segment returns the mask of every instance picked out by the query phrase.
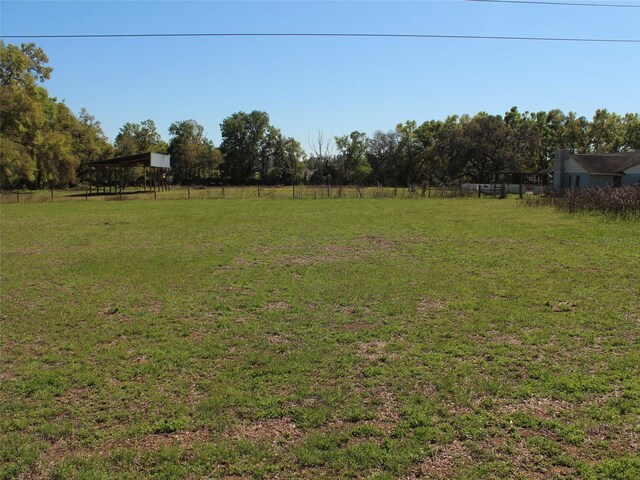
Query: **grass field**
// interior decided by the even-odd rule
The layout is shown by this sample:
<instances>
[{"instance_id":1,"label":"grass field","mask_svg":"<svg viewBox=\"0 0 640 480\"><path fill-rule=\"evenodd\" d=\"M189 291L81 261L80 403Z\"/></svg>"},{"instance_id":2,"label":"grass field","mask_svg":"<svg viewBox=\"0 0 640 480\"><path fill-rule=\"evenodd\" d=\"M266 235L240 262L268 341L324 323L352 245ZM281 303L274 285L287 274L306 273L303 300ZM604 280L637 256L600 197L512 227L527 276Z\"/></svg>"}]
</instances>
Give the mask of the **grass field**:
<instances>
[{"instance_id":1,"label":"grass field","mask_svg":"<svg viewBox=\"0 0 640 480\"><path fill-rule=\"evenodd\" d=\"M0 453L3 478L337 478L640 478L640 223L612 222L593 216L570 216L545 208L524 208L515 200L472 199L268 201L63 202L2 205L1 218L1 330Z\"/></svg>"}]
</instances>

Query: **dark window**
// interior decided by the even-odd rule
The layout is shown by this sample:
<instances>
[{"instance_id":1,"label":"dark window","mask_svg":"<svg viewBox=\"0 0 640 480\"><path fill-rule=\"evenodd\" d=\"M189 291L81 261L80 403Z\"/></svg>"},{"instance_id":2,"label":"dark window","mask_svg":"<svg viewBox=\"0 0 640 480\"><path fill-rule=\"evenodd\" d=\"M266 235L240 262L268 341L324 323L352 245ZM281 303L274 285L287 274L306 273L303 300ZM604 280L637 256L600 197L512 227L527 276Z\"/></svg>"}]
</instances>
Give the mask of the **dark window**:
<instances>
[{"instance_id":1,"label":"dark window","mask_svg":"<svg viewBox=\"0 0 640 480\"><path fill-rule=\"evenodd\" d=\"M615 187L617 187L621 186L622 182L622 180L620 176L615 176L617 177L613 177L613 186Z\"/></svg>"},{"instance_id":2,"label":"dark window","mask_svg":"<svg viewBox=\"0 0 640 480\"><path fill-rule=\"evenodd\" d=\"M580 175L576 175L575 180L575 186L578 187L580 186Z\"/></svg>"}]
</instances>

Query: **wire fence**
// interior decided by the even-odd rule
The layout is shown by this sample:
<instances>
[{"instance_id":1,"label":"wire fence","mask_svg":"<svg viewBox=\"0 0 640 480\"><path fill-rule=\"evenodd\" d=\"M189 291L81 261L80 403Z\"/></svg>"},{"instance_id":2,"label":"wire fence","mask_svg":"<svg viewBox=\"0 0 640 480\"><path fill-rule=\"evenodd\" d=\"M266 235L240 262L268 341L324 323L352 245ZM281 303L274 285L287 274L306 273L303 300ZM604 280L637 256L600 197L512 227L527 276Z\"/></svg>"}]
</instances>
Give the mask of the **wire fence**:
<instances>
[{"instance_id":1,"label":"wire fence","mask_svg":"<svg viewBox=\"0 0 640 480\"><path fill-rule=\"evenodd\" d=\"M134 187L128 187L110 192L96 192L95 190L81 189L47 190L21 190L5 191L0 194L0 203L34 203L80 201L115 201L136 200L221 199L321 199L360 198L453 198L477 196L476 192L458 187L374 187L319 185L257 186L173 186L169 189L152 191Z\"/></svg>"}]
</instances>

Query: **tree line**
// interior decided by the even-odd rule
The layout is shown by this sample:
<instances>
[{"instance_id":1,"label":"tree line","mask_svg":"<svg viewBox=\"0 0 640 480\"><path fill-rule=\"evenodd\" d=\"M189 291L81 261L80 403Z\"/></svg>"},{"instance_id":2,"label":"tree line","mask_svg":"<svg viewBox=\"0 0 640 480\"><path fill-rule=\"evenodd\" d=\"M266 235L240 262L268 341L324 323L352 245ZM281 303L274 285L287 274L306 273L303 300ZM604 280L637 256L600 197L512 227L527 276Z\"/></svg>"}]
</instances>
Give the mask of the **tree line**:
<instances>
[{"instance_id":1,"label":"tree line","mask_svg":"<svg viewBox=\"0 0 640 480\"><path fill-rule=\"evenodd\" d=\"M344 184L401 186L424 183L435 185L464 180L480 180L488 172L539 172L551 166L555 149L566 148L578 153L616 152L640 149L640 115L636 113L618 114L600 108L590 120L573 112L565 114L560 110L521 112L515 106L503 115L493 115L483 112L473 115L450 116L444 120L406 121L387 131L377 131L370 135L357 131L330 139L320 132L309 141L307 152L296 139L287 136L272 124L266 111L237 112L224 119L220 125L222 141L218 148L206 136L204 127L192 119L174 122L169 128L169 141L165 143L151 118L138 123L127 122L120 129L113 143L109 142L97 120L83 108L77 116L62 102L50 96L42 85L52 74L45 52L32 43L17 46L0 41L0 187L4 189L25 186L40 188L47 186L66 187L96 180L90 162L112 157L151 151L171 154L173 182L185 184ZM129 182L137 182L143 173L133 168L127 172Z\"/></svg>"}]
</instances>

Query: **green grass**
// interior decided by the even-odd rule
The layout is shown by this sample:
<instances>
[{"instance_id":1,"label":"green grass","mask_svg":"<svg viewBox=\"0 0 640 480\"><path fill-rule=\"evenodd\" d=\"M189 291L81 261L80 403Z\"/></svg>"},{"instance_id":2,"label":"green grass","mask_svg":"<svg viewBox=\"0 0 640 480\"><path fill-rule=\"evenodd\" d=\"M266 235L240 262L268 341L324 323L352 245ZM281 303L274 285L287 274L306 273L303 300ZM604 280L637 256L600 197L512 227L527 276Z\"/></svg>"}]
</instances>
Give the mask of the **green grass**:
<instances>
[{"instance_id":1,"label":"green grass","mask_svg":"<svg viewBox=\"0 0 640 480\"><path fill-rule=\"evenodd\" d=\"M547 209L522 208L515 200L444 199L406 200L343 199L316 201L252 201L72 202L2 205L1 223L2 350L0 372L0 477L107 478L160 477L341 478L637 478L640 473L640 239L639 223L606 221L594 216L573 217Z\"/></svg>"}]
</instances>

